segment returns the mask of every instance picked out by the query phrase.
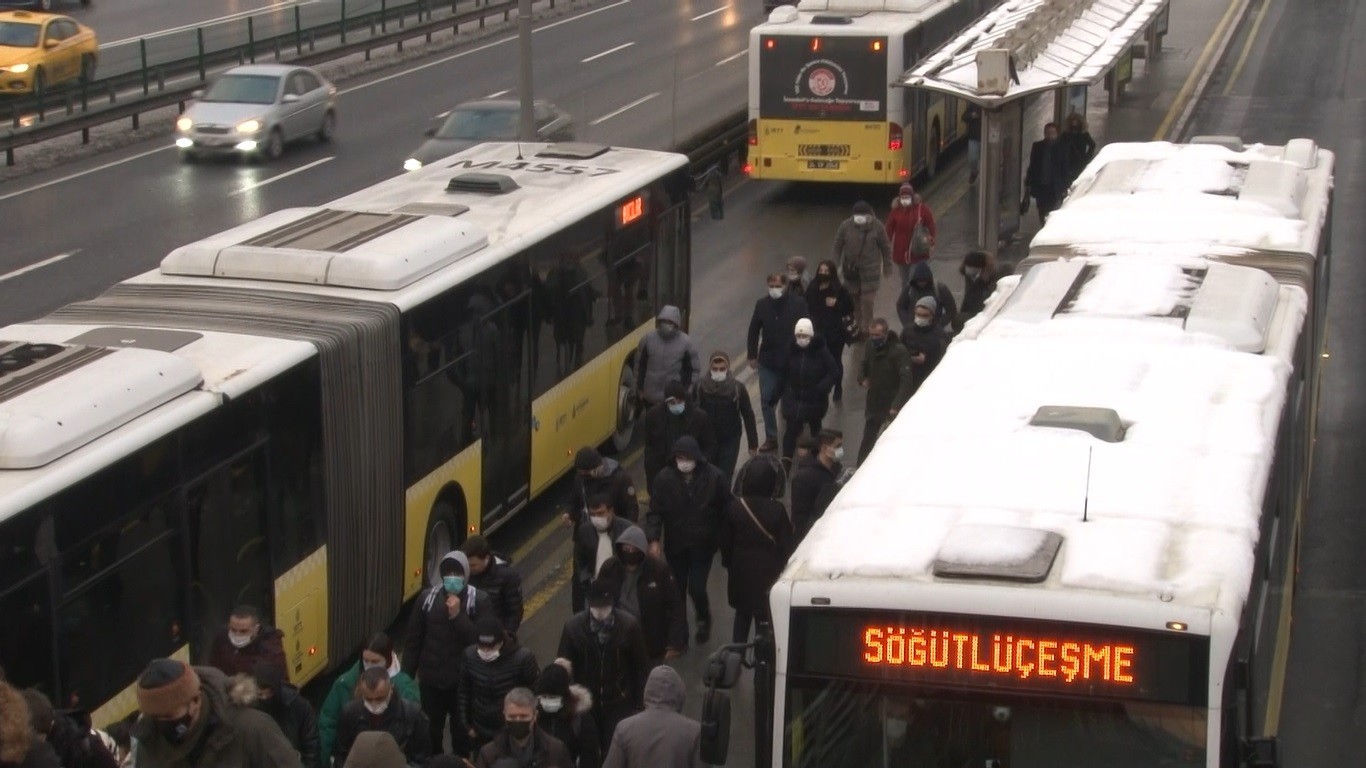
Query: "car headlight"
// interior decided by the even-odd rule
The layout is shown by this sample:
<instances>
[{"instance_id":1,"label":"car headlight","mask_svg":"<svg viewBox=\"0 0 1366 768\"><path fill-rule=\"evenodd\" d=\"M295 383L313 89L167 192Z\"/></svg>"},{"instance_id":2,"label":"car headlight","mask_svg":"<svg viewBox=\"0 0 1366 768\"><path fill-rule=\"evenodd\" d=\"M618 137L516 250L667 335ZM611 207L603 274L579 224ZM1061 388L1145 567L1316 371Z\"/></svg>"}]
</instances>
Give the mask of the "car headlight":
<instances>
[{"instance_id":1,"label":"car headlight","mask_svg":"<svg viewBox=\"0 0 1366 768\"><path fill-rule=\"evenodd\" d=\"M30 69L30 65L26 63L22 63L13 65L6 68L10 73L21 74L28 71Z\"/></svg>"},{"instance_id":2,"label":"car headlight","mask_svg":"<svg viewBox=\"0 0 1366 768\"><path fill-rule=\"evenodd\" d=\"M245 134L253 134L259 132L262 126L259 120L252 119L243 122L237 125L236 130L238 133Z\"/></svg>"},{"instance_id":3,"label":"car headlight","mask_svg":"<svg viewBox=\"0 0 1366 768\"><path fill-rule=\"evenodd\" d=\"M190 131L193 125L192 119L182 116L176 122L176 129L184 133Z\"/></svg>"},{"instance_id":4,"label":"car headlight","mask_svg":"<svg viewBox=\"0 0 1366 768\"><path fill-rule=\"evenodd\" d=\"M403 167L405 171L415 171L419 170L423 167L423 163L421 161L414 158L410 158L404 161Z\"/></svg>"}]
</instances>

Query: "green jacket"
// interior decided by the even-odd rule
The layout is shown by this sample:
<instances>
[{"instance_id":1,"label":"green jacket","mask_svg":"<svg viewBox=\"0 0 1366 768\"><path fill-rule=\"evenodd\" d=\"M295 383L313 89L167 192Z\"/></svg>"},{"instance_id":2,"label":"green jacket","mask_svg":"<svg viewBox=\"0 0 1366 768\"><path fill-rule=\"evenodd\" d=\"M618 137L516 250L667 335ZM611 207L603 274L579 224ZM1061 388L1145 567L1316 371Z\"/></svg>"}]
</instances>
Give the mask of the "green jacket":
<instances>
[{"instance_id":1,"label":"green jacket","mask_svg":"<svg viewBox=\"0 0 1366 768\"><path fill-rule=\"evenodd\" d=\"M859 377L861 382L867 380L866 414L879 414L885 417L892 408L900 410L911 396L913 389L910 353L893 332L889 332L887 342L879 349L874 349L871 343L867 343Z\"/></svg>"},{"instance_id":2,"label":"green jacket","mask_svg":"<svg viewBox=\"0 0 1366 768\"><path fill-rule=\"evenodd\" d=\"M325 761L330 758L335 742L339 719L344 705L355 698L355 690L363 665L358 661L347 671L337 678L319 712L318 722L320 742L320 753ZM400 698L420 704L419 687L413 678L406 673L400 672L390 678Z\"/></svg>"}]
</instances>

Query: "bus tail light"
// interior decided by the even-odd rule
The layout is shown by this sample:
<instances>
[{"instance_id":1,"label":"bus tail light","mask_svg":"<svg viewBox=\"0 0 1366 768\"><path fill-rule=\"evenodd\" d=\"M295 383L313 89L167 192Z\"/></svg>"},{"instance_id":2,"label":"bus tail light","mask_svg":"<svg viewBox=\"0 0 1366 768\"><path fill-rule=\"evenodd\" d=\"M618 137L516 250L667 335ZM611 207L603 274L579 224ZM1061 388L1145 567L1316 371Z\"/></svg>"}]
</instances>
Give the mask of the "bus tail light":
<instances>
[{"instance_id":1,"label":"bus tail light","mask_svg":"<svg viewBox=\"0 0 1366 768\"><path fill-rule=\"evenodd\" d=\"M757 146L758 142L757 121L755 118L748 121L748 144L751 146Z\"/></svg>"},{"instance_id":2,"label":"bus tail light","mask_svg":"<svg viewBox=\"0 0 1366 768\"><path fill-rule=\"evenodd\" d=\"M753 170L753 164L745 163L742 169L742 173L747 176L751 175Z\"/></svg>"},{"instance_id":3,"label":"bus tail light","mask_svg":"<svg viewBox=\"0 0 1366 768\"><path fill-rule=\"evenodd\" d=\"M890 122L888 133L888 150L897 151L903 149L903 131L901 126L894 122Z\"/></svg>"}]
</instances>

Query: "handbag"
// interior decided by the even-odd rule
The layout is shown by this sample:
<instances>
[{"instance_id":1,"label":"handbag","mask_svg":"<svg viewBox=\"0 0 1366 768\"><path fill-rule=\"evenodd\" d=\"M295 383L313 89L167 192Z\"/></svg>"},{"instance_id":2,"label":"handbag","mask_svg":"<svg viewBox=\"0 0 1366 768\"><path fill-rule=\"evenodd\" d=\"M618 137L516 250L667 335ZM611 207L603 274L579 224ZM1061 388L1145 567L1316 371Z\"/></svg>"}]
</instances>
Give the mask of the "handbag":
<instances>
[{"instance_id":1,"label":"handbag","mask_svg":"<svg viewBox=\"0 0 1366 768\"><path fill-rule=\"evenodd\" d=\"M772 544L776 545L776 539L759 520L752 511L745 500L742 498L738 500L756 526L761 532Z\"/></svg>"},{"instance_id":2,"label":"handbag","mask_svg":"<svg viewBox=\"0 0 1366 768\"><path fill-rule=\"evenodd\" d=\"M918 256L923 255L928 255L931 250L931 245L929 233L922 220L919 209L918 208L916 224L913 229L910 246L911 253Z\"/></svg>"},{"instance_id":3,"label":"handbag","mask_svg":"<svg viewBox=\"0 0 1366 768\"><path fill-rule=\"evenodd\" d=\"M842 262L841 271L843 280L847 283L852 282L861 282L861 271L860 266L856 263L852 263L846 259ZM864 230L863 235L858 253L858 257L862 256L868 237L868 231Z\"/></svg>"}]
</instances>

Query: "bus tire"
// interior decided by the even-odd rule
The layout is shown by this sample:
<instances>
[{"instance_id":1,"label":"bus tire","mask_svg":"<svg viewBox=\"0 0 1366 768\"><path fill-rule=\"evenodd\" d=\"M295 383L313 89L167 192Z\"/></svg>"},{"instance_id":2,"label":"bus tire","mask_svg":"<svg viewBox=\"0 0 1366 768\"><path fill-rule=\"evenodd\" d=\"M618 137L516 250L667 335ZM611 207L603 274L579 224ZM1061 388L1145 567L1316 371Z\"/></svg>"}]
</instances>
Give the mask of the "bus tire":
<instances>
[{"instance_id":1,"label":"bus tire","mask_svg":"<svg viewBox=\"0 0 1366 768\"><path fill-rule=\"evenodd\" d=\"M936 120L932 128L930 136L930 142L927 148L926 163L926 172L927 178L932 178L936 176L939 169L940 153L942 134L939 122Z\"/></svg>"},{"instance_id":2,"label":"bus tire","mask_svg":"<svg viewBox=\"0 0 1366 768\"><path fill-rule=\"evenodd\" d=\"M620 372L616 402L616 426L608 444L615 453L622 453L628 450L634 442L637 411L635 397L635 376L632 362L629 358L623 365Z\"/></svg>"},{"instance_id":3,"label":"bus tire","mask_svg":"<svg viewBox=\"0 0 1366 768\"><path fill-rule=\"evenodd\" d=\"M430 514L424 539L423 561L424 583L430 587L441 583L439 567L442 558L462 543L464 530L463 517L455 504L445 498L439 498L434 505Z\"/></svg>"}]
</instances>

